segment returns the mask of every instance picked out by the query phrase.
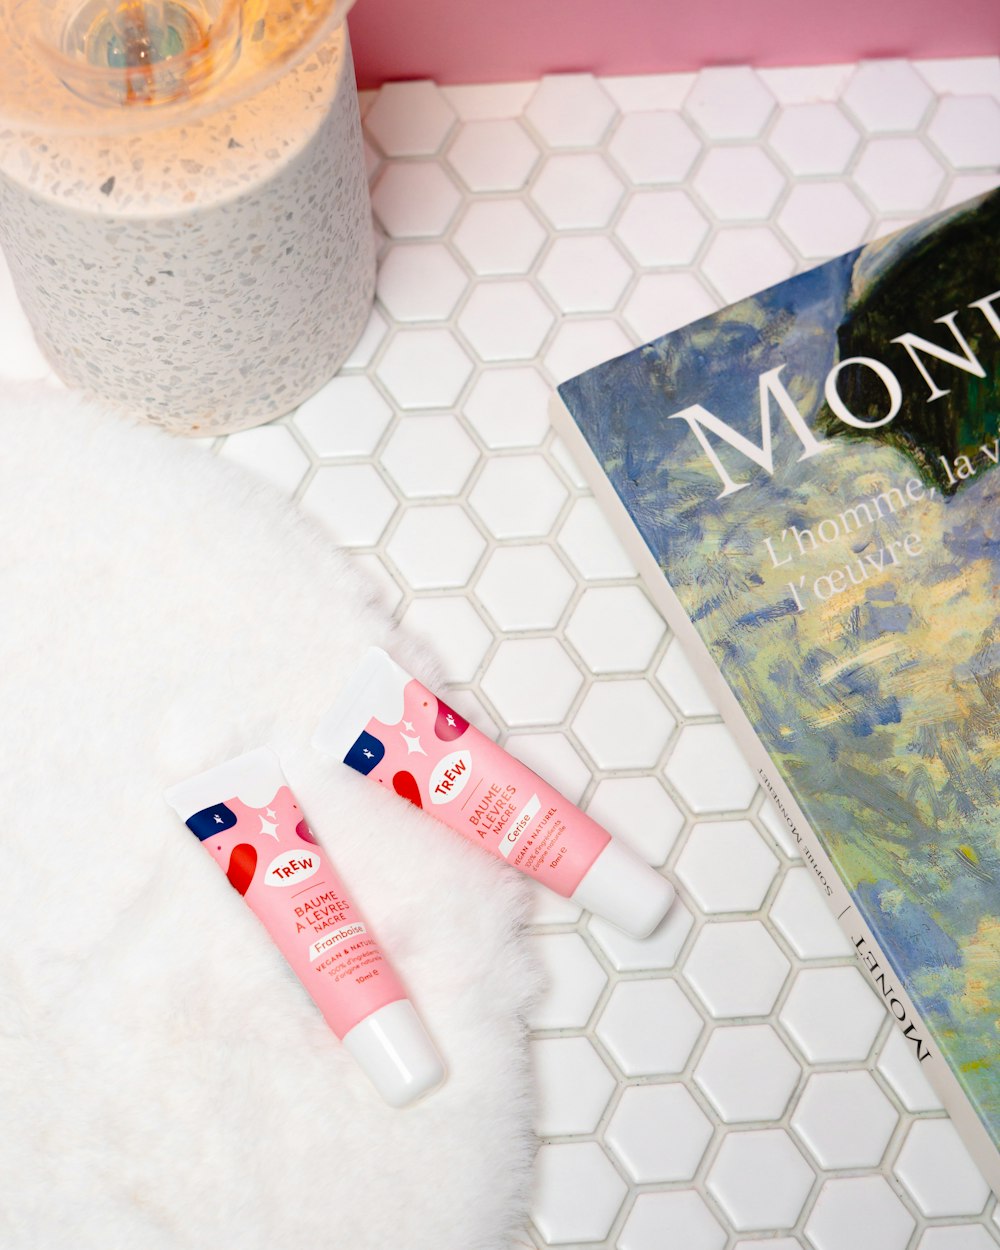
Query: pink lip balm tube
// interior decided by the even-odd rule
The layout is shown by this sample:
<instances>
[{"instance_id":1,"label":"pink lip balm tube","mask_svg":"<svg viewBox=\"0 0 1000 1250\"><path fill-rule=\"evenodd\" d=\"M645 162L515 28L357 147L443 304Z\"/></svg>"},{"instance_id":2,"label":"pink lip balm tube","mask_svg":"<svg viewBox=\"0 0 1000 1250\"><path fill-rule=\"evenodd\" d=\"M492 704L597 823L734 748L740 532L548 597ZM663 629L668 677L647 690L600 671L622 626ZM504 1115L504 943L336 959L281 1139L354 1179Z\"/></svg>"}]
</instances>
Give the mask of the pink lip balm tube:
<instances>
[{"instance_id":1,"label":"pink lip balm tube","mask_svg":"<svg viewBox=\"0 0 1000 1250\"><path fill-rule=\"evenodd\" d=\"M370 648L339 699L321 721L312 744L427 811L456 832L561 895L608 920L635 938L647 937L663 919L675 895L672 884L511 754L487 738L378 648Z\"/></svg>"},{"instance_id":2,"label":"pink lip balm tube","mask_svg":"<svg viewBox=\"0 0 1000 1250\"><path fill-rule=\"evenodd\" d=\"M445 1069L404 989L325 852L318 846L286 782L275 753L263 747L169 788L165 798L217 863L269 933L335 1033L359 1063L383 1098L393 1107L404 1107L443 1083Z\"/></svg>"}]
</instances>

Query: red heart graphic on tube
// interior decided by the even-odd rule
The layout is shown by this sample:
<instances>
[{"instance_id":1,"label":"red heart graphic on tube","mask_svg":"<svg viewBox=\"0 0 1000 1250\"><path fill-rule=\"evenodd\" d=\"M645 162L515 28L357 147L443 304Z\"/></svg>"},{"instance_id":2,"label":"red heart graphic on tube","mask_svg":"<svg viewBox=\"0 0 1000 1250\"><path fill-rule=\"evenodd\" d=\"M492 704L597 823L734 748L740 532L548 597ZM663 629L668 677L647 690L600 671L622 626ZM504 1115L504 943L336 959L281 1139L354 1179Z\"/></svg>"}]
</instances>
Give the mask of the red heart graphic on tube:
<instances>
[{"instance_id":1,"label":"red heart graphic on tube","mask_svg":"<svg viewBox=\"0 0 1000 1250\"><path fill-rule=\"evenodd\" d=\"M406 771L399 771L393 777L393 787L396 793L418 807L422 807L417 781L411 773Z\"/></svg>"},{"instance_id":2,"label":"red heart graphic on tube","mask_svg":"<svg viewBox=\"0 0 1000 1250\"><path fill-rule=\"evenodd\" d=\"M252 845L244 843L236 846L232 851L226 875L231 884L241 895L245 895L252 881L257 863L257 851Z\"/></svg>"}]
</instances>

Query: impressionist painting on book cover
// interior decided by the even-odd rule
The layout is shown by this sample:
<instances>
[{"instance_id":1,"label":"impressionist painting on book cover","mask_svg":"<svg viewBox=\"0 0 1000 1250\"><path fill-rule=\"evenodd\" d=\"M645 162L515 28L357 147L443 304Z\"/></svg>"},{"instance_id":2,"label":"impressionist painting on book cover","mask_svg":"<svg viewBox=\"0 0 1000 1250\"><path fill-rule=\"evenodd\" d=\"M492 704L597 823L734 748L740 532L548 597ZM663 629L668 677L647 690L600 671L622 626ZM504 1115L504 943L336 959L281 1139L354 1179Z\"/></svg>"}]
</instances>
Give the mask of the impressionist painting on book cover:
<instances>
[{"instance_id":1,"label":"impressionist painting on book cover","mask_svg":"<svg viewBox=\"0 0 1000 1250\"><path fill-rule=\"evenodd\" d=\"M1000 1138L1000 255L1000 193L994 192L789 280L562 384L559 396L808 822L890 966L883 976L903 983L921 1019L907 1034L917 1058L942 1054L995 1146Z\"/></svg>"}]
</instances>

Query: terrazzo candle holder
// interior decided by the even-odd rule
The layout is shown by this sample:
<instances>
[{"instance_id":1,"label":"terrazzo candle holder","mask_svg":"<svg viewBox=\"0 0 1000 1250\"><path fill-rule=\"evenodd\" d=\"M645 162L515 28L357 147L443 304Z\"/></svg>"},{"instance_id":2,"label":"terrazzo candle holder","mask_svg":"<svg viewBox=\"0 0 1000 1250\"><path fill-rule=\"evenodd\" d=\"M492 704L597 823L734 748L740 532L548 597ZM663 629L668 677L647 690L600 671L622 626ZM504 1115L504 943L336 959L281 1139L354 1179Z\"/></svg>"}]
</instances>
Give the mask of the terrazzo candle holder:
<instances>
[{"instance_id":1,"label":"terrazzo candle holder","mask_svg":"<svg viewBox=\"0 0 1000 1250\"><path fill-rule=\"evenodd\" d=\"M46 356L61 379L173 432L194 435L221 434L260 424L290 410L322 385L346 358L366 323L374 296L374 246L353 67L346 27L342 24L304 59L256 93L222 109L140 133L0 132L0 240L21 302Z\"/></svg>"}]
</instances>

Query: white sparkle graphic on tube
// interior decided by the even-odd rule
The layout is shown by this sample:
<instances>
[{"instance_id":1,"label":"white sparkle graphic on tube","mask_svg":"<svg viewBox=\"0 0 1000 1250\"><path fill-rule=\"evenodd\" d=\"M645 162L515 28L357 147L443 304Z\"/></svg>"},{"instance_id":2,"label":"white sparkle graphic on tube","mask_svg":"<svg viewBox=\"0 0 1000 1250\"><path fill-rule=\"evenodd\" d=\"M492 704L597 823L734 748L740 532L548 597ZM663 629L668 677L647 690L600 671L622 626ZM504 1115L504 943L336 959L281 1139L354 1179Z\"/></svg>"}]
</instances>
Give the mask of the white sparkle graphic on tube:
<instances>
[{"instance_id":1,"label":"white sparkle graphic on tube","mask_svg":"<svg viewBox=\"0 0 1000 1250\"><path fill-rule=\"evenodd\" d=\"M262 814L260 817L261 825L260 834L274 838L277 842L279 840L277 831L278 827L277 824L267 821Z\"/></svg>"}]
</instances>

